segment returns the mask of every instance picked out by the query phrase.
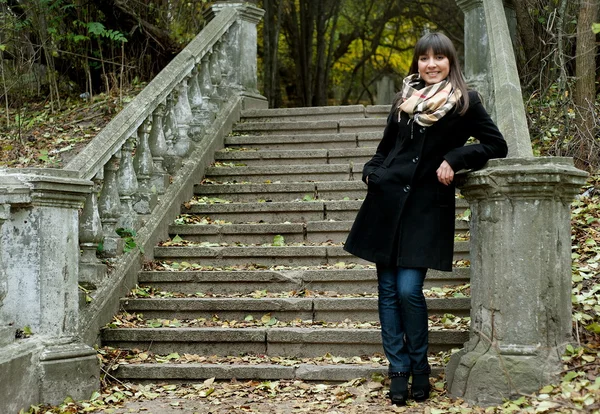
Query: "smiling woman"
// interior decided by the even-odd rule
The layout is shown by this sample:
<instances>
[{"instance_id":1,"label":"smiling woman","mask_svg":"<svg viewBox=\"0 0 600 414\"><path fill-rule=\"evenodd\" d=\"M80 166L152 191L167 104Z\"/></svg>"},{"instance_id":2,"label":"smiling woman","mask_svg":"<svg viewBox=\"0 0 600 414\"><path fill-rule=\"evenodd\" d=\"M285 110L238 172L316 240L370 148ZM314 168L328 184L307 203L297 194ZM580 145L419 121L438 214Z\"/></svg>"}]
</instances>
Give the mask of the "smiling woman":
<instances>
[{"instance_id":1,"label":"smiling woman","mask_svg":"<svg viewBox=\"0 0 600 414\"><path fill-rule=\"evenodd\" d=\"M363 166L363 180L368 186L367 194L344 247L349 253L376 263L378 279L378 301L383 347L389 362L390 398L395 405L404 405L409 397L408 378L412 375L411 399L422 401L429 397L428 330L427 308L422 289L427 270L431 268L446 271L452 270L455 210L454 171L480 168L491 158L506 157L507 144L485 110L477 93L468 91L460 69L454 46L444 34L430 33L417 42L410 71L392 107L382 139L373 158ZM471 135L479 140L479 144L463 146Z\"/></svg>"}]
</instances>

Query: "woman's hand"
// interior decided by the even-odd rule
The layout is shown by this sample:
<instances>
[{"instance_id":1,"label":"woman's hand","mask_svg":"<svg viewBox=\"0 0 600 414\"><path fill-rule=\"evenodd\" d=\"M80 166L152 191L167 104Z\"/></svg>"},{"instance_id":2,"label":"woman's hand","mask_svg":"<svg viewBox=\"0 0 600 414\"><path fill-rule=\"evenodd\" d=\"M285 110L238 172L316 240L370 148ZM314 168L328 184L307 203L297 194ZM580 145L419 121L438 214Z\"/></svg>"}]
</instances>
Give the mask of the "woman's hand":
<instances>
[{"instance_id":1,"label":"woman's hand","mask_svg":"<svg viewBox=\"0 0 600 414\"><path fill-rule=\"evenodd\" d=\"M436 171L439 182L447 186L448 185L453 181L454 175L454 171L450 165L445 159L440 166Z\"/></svg>"}]
</instances>

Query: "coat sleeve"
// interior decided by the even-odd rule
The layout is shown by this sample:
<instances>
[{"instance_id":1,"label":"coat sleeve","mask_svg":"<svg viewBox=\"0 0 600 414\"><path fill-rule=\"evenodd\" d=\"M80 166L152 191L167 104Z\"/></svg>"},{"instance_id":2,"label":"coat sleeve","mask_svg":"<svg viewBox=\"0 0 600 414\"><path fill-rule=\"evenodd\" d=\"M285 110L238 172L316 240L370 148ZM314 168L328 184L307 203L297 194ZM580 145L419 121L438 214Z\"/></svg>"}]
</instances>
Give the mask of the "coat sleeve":
<instances>
[{"instance_id":1,"label":"coat sleeve","mask_svg":"<svg viewBox=\"0 0 600 414\"><path fill-rule=\"evenodd\" d=\"M506 157L508 149L505 139L483 106L478 93L472 92L469 94L470 102L469 108L465 116L465 123L468 135L477 139L480 143L476 144L462 146L449 151L443 158L448 162L455 172L460 170L467 169L475 170L483 167L489 159Z\"/></svg>"},{"instance_id":2,"label":"coat sleeve","mask_svg":"<svg viewBox=\"0 0 600 414\"><path fill-rule=\"evenodd\" d=\"M393 108L396 106L392 106L392 109L387 119L387 124L383 134L382 140L380 141L375 154L370 161L364 164L363 170L362 181L366 183L366 177L382 165L388 155L394 146L398 134L399 126L398 127L397 111Z\"/></svg>"}]
</instances>

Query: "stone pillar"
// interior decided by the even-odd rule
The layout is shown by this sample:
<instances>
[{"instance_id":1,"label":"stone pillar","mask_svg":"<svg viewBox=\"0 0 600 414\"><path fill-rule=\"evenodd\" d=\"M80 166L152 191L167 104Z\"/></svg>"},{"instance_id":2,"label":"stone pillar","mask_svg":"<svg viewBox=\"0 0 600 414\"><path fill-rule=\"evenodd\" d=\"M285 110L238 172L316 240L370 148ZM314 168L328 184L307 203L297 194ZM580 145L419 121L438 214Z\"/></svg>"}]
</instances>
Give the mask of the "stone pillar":
<instances>
[{"instance_id":1,"label":"stone pillar","mask_svg":"<svg viewBox=\"0 0 600 414\"><path fill-rule=\"evenodd\" d=\"M79 211L92 187L92 182L78 179L75 173L60 170L52 172L53 176L15 174L30 190L30 202L13 209L9 220L3 226L3 265L8 278L8 293L3 304L13 320L16 327L29 326L34 334L55 337L75 336L78 332L78 276L80 254L79 237ZM38 171L33 169L25 171Z\"/></svg>"},{"instance_id":2,"label":"stone pillar","mask_svg":"<svg viewBox=\"0 0 600 414\"><path fill-rule=\"evenodd\" d=\"M92 188L92 182L77 178L76 172L61 170L26 169L2 177L2 181L16 178L27 190L27 198L12 204L11 214L3 226L2 250L4 254L2 266L8 281L8 287L3 307L15 327L29 327L33 334L28 341L39 349L39 365L32 365L38 379L40 400L52 404L61 403L68 394L76 400L89 398L92 392L99 389L99 368L96 351L76 339L79 332L79 291L78 287L80 251L79 240L79 211ZM29 376L30 372L23 372L22 376Z\"/></svg>"},{"instance_id":3,"label":"stone pillar","mask_svg":"<svg viewBox=\"0 0 600 414\"><path fill-rule=\"evenodd\" d=\"M533 393L553 381L562 369L561 356L571 337L571 259L570 204L585 181L587 174L575 168L571 158L544 157L540 158L516 158L490 161L487 168L468 174L460 186L461 192L469 202L471 210L471 330L470 339L461 351L453 355L446 369L449 390L452 395L477 404L496 404L523 393Z\"/></svg>"},{"instance_id":4,"label":"stone pillar","mask_svg":"<svg viewBox=\"0 0 600 414\"><path fill-rule=\"evenodd\" d=\"M243 89L242 94L244 98L244 109L251 108L266 108L268 105L266 98L259 93L257 87L257 25L265 14L263 10L248 2L230 1L216 1L205 13L205 19L210 20L226 7L233 7L237 9L239 18L236 25L232 26L231 30L237 30L236 36L231 36L237 43L235 48L237 52L239 65L233 65L239 72L239 80Z\"/></svg>"},{"instance_id":5,"label":"stone pillar","mask_svg":"<svg viewBox=\"0 0 600 414\"><path fill-rule=\"evenodd\" d=\"M1 237L2 233L2 226L9 217L10 215L10 205L4 204L0 204L0 347L10 344L15 341L15 329L9 325L9 323L5 317L3 306L3 301L8 292L8 279L2 259L2 255L3 247L2 243L3 237Z\"/></svg>"},{"instance_id":6,"label":"stone pillar","mask_svg":"<svg viewBox=\"0 0 600 414\"><path fill-rule=\"evenodd\" d=\"M490 79L491 75L490 37L488 35L485 12L483 5L483 0L456 0L457 5L464 11L464 47L465 51L464 62L464 73L469 86L480 92L484 99L486 107L495 121L497 118L495 103L495 93ZM504 10L513 46L516 38L516 16L514 7L511 0L504 0Z\"/></svg>"},{"instance_id":7,"label":"stone pillar","mask_svg":"<svg viewBox=\"0 0 600 414\"><path fill-rule=\"evenodd\" d=\"M484 10L483 9L483 0L456 0L457 5L464 11L464 49L465 53L464 60L464 72L468 85L481 93L485 100L486 106L494 118L493 107L493 91L490 87L488 70L490 62L489 49L489 40L487 34Z\"/></svg>"},{"instance_id":8,"label":"stone pillar","mask_svg":"<svg viewBox=\"0 0 600 414\"><path fill-rule=\"evenodd\" d=\"M393 101L396 94L394 82L388 75L384 75L377 83L377 88L376 105L390 105Z\"/></svg>"}]
</instances>

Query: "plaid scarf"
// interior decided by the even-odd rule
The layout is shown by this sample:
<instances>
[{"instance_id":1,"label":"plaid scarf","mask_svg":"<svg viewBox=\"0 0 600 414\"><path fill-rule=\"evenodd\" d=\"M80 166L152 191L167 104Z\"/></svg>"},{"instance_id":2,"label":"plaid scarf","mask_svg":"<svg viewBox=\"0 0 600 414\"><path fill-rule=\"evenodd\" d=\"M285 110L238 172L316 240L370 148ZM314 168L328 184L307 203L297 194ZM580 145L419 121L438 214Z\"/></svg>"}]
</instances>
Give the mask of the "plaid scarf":
<instances>
[{"instance_id":1,"label":"plaid scarf","mask_svg":"<svg viewBox=\"0 0 600 414\"><path fill-rule=\"evenodd\" d=\"M419 124L425 127L431 126L449 112L455 105L462 95L459 89L454 90L451 83L447 79L435 84L415 89L422 82L417 73L404 78L400 101L398 108L406 113Z\"/></svg>"}]
</instances>

